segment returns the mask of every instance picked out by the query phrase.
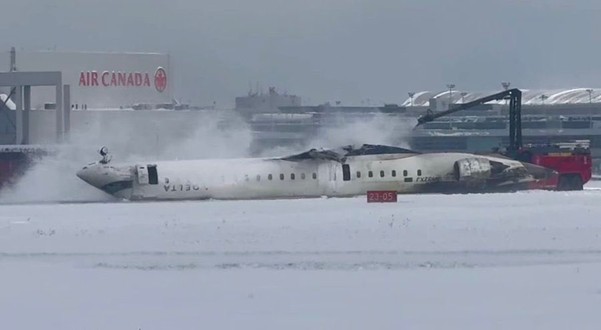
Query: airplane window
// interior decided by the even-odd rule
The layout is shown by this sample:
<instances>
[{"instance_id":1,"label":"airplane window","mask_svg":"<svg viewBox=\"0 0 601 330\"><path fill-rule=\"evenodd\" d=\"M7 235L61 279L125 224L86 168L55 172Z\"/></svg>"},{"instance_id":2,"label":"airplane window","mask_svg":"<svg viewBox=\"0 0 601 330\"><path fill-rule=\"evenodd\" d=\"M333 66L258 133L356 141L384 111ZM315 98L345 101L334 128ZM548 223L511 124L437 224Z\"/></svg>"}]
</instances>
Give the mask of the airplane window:
<instances>
[{"instance_id":1,"label":"airplane window","mask_svg":"<svg viewBox=\"0 0 601 330\"><path fill-rule=\"evenodd\" d=\"M273 178L272 174L269 174L268 176L268 180L272 180Z\"/></svg>"},{"instance_id":2,"label":"airplane window","mask_svg":"<svg viewBox=\"0 0 601 330\"><path fill-rule=\"evenodd\" d=\"M256 181L260 181L261 177L262 176L258 175L256 177Z\"/></svg>"},{"instance_id":3,"label":"airplane window","mask_svg":"<svg viewBox=\"0 0 601 330\"><path fill-rule=\"evenodd\" d=\"M284 180L284 174L280 174L280 180Z\"/></svg>"},{"instance_id":4,"label":"airplane window","mask_svg":"<svg viewBox=\"0 0 601 330\"><path fill-rule=\"evenodd\" d=\"M356 172L356 177L359 178L361 178L361 172L359 171Z\"/></svg>"},{"instance_id":5,"label":"airplane window","mask_svg":"<svg viewBox=\"0 0 601 330\"><path fill-rule=\"evenodd\" d=\"M306 177L305 173L301 173L301 179L304 180L306 179Z\"/></svg>"},{"instance_id":6,"label":"airplane window","mask_svg":"<svg viewBox=\"0 0 601 330\"><path fill-rule=\"evenodd\" d=\"M313 179L317 179L317 174L315 173L313 173L312 176Z\"/></svg>"},{"instance_id":7,"label":"airplane window","mask_svg":"<svg viewBox=\"0 0 601 330\"><path fill-rule=\"evenodd\" d=\"M248 183L249 179L249 177L246 173L245 177L245 181L247 181Z\"/></svg>"},{"instance_id":8,"label":"airplane window","mask_svg":"<svg viewBox=\"0 0 601 330\"><path fill-rule=\"evenodd\" d=\"M368 171L368 177L372 178L373 176L373 172L372 171Z\"/></svg>"},{"instance_id":9,"label":"airplane window","mask_svg":"<svg viewBox=\"0 0 601 330\"><path fill-rule=\"evenodd\" d=\"M417 175L420 176L422 175L422 171L420 168L417 172Z\"/></svg>"},{"instance_id":10,"label":"airplane window","mask_svg":"<svg viewBox=\"0 0 601 330\"><path fill-rule=\"evenodd\" d=\"M380 177L384 177L385 175L385 173L382 169L380 172Z\"/></svg>"},{"instance_id":11,"label":"airplane window","mask_svg":"<svg viewBox=\"0 0 601 330\"><path fill-rule=\"evenodd\" d=\"M406 176L404 177L408 176L408 174L407 170L403 170L403 176Z\"/></svg>"},{"instance_id":12,"label":"airplane window","mask_svg":"<svg viewBox=\"0 0 601 330\"><path fill-rule=\"evenodd\" d=\"M293 180L295 180L295 174L293 173L290 174L290 179Z\"/></svg>"},{"instance_id":13,"label":"airplane window","mask_svg":"<svg viewBox=\"0 0 601 330\"><path fill-rule=\"evenodd\" d=\"M392 170L392 173L391 173L393 177L396 177L396 170Z\"/></svg>"}]
</instances>

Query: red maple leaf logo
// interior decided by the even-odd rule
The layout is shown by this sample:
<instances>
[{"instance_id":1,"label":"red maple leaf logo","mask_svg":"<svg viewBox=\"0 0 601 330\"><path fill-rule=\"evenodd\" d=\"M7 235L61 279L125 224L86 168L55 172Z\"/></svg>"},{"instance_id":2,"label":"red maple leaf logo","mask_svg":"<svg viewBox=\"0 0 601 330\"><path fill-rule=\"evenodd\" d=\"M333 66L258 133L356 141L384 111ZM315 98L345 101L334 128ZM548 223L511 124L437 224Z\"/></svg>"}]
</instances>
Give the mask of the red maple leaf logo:
<instances>
[{"instance_id":1,"label":"red maple leaf logo","mask_svg":"<svg viewBox=\"0 0 601 330\"><path fill-rule=\"evenodd\" d=\"M155 87L158 92L162 92L166 89L167 85L167 76L165 70L161 67L157 68L157 69L155 73L154 80Z\"/></svg>"}]
</instances>

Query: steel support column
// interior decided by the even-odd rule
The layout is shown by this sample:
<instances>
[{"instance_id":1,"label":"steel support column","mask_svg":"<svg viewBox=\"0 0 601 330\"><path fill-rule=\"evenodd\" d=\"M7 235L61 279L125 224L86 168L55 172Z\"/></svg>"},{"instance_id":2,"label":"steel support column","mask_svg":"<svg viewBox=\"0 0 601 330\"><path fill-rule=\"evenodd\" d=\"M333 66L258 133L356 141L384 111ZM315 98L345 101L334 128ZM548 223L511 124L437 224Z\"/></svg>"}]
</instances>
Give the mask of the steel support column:
<instances>
[{"instance_id":1,"label":"steel support column","mask_svg":"<svg viewBox=\"0 0 601 330\"><path fill-rule=\"evenodd\" d=\"M30 144L30 122L31 100L31 86L23 86L23 103L24 107L23 112L23 144Z\"/></svg>"},{"instance_id":2,"label":"steel support column","mask_svg":"<svg viewBox=\"0 0 601 330\"><path fill-rule=\"evenodd\" d=\"M56 85L55 109L56 129L56 142L60 144L63 140L64 125L63 110L63 97L62 82Z\"/></svg>"},{"instance_id":3,"label":"steel support column","mask_svg":"<svg viewBox=\"0 0 601 330\"><path fill-rule=\"evenodd\" d=\"M13 87L14 88L13 101L15 104L16 131L16 137L15 144L19 145L23 144L24 129L23 126L23 111L22 94L22 86L18 85Z\"/></svg>"},{"instance_id":4,"label":"steel support column","mask_svg":"<svg viewBox=\"0 0 601 330\"><path fill-rule=\"evenodd\" d=\"M63 116L64 120L64 130L63 130L65 135L64 138L67 139L69 138L70 126L71 107L70 94L70 85L66 84L64 85L63 86L63 106L64 112Z\"/></svg>"}]
</instances>

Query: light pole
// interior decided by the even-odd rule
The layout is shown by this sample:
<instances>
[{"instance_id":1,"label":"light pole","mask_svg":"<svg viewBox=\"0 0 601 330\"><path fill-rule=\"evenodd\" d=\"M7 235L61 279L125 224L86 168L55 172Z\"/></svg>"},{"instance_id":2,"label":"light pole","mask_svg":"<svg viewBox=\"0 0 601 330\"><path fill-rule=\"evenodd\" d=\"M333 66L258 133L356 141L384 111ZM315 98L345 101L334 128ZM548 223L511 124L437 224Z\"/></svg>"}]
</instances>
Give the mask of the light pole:
<instances>
[{"instance_id":1,"label":"light pole","mask_svg":"<svg viewBox=\"0 0 601 330\"><path fill-rule=\"evenodd\" d=\"M594 90L589 88L590 89L586 89L586 91L589 95L589 104L592 104L592 94Z\"/></svg>"},{"instance_id":2,"label":"light pole","mask_svg":"<svg viewBox=\"0 0 601 330\"><path fill-rule=\"evenodd\" d=\"M465 97L468 93L464 91L460 93L461 97L461 103L465 103Z\"/></svg>"},{"instance_id":3,"label":"light pole","mask_svg":"<svg viewBox=\"0 0 601 330\"><path fill-rule=\"evenodd\" d=\"M451 83L446 85L449 90L449 106L448 104L449 109L451 108L452 100L452 91L456 86L455 84Z\"/></svg>"},{"instance_id":4,"label":"light pole","mask_svg":"<svg viewBox=\"0 0 601 330\"><path fill-rule=\"evenodd\" d=\"M413 106L414 105L413 100L414 102L414 98L415 92L408 92L408 94L410 98L410 106Z\"/></svg>"}]
</instances>

